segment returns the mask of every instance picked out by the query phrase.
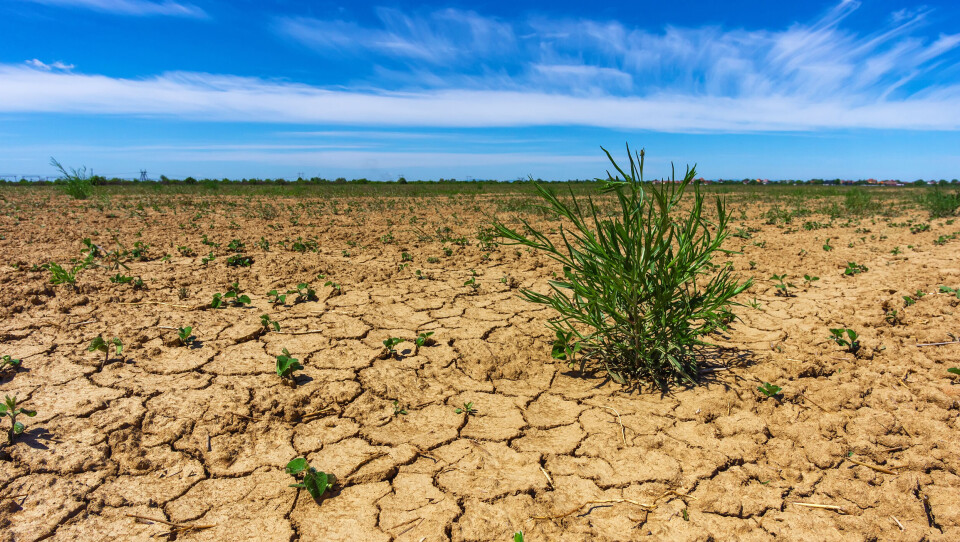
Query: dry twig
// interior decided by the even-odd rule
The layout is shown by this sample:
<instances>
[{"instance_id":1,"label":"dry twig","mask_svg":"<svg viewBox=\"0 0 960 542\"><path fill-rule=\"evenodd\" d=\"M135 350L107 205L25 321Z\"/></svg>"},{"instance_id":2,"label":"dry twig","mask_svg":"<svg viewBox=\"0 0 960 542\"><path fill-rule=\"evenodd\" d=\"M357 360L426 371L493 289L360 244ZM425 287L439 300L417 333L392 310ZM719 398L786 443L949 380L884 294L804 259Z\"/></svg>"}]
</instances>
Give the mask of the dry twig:
<instances>
[{"instance_id":1,"label":"dry twig","mask_svg":"<svg viewBox=\"0 0 960 542\"><path fill-rule=\"evenodd\" d=\"M179 533L216 527L216 524L205 525L182 523L176 523L134 514L126 514L126 516L143 521L165 524L173 528L171 533Z\"/></svg>"},{"instance_id":2,"label":"dry twig","mask_svg":"<svg viewBox=\"0 0 960 542\"><path fill-rule=\"evenodd\" d=\"M622 420L619 412L615 408L611 407L602 406L600 407L612 411L616 414L618 423L620 425L623 444L626 447L627 444L625 434L625 429L622 423Z\"/></svg>"},{"instance_id":3,"label":"dry twig","mask_svg":"<svg viewBox=\"0 0 960 542\"><path fill-rule=\"evenodd\" d=\"M842 514L846 514L846 511L842 507L834 505L828 505L811 503L797 502L793 502L790 504L806 507L813 508L830 510L835 511Z\"/></svg>"},{"instance_id":4,"label":"dry twig","mask_svg":"<svg viewBox=\"0 0 960 542\"><path fill-rule=\"evenodd\" d=\"M596 504L602 505L607 504L629 503L641 507L648 511L651 511L656 508L656 504L648 504L628 499L605 499L603 500L593 500L587 501L566 513L554 516L534 516L530 519L539 520L552 520L566 517L575 513L587 505Z\"/></svg>"},{"instance_id":5,"label":"dry twig","mask_svg":"<svg viewBox=\"0 0 960 542\"><path fill-rule=\"evenodd\" d=\"M875 471L887 474L897 475L898 473L892 470L882 467L876 466L862 462L856 460L848 457L847 460L857 465L869 468Z\"/></svg>"},{"instance_id":6,"label":"dry twig","mask_svg":"<svg viewBox=\"0 0 960 542\"><path fill-rule=\"evenodd\" d=\"M191 309L194 307L183 305L181 305L163 302L116 302L113 304L122 305L162 305L177 308Z\"/></svg>"}]
</instances>

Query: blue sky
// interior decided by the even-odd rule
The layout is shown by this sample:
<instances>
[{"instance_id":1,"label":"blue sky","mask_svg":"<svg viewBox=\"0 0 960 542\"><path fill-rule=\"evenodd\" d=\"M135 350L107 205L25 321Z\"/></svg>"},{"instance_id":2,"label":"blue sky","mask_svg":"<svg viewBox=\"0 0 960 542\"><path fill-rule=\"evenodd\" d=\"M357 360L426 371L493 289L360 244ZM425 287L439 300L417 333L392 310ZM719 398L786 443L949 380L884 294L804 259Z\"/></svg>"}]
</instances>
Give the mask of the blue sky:
<instances>
[{"instance_id":1,"label":"blue sky","mask_svg":"<svg viewBox=\"0 0 960 542\"><path fill-rule=\"evenodd\" d=\"M365 2L212 0L2 0L0 10L0 174L52 174L49 157L108 176L135 176L144 168L153 177L365 177L374 179L417 178L593 178L608 169L600 145L621 155L624 143L647 148L649 176L667 174L670 163L693 164L707 178L960 178L960 5L954 1L918 3L890 0L629 2L603 6L581 1Z\"/></svg>"}]
</instances>

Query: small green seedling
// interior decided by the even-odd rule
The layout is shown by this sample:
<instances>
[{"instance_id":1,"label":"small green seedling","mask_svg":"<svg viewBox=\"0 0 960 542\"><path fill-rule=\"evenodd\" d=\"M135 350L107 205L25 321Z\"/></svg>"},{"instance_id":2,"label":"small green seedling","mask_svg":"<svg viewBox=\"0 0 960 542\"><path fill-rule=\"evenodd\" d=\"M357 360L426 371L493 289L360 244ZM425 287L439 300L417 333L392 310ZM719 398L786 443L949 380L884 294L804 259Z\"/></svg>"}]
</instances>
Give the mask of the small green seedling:
<instances>
[{"instance_id":1,"label":"small green seedling","mask_svg":"<svg viewBox=\"0 0 960 542\"><path fill-rule=\"evenodd\" d=\"M194 343L196 338L192 334L192 326L187 326L185 327L178 327L178 337L182 346L189 346Z\"/></svg>"},{"instance_id":2,"label":"small green seedling","mask_svg":"<svg viewBox=\"0 0 960 542\"><path fill-rule=\"evenodd\" d=\"M398 400L393 400L393 416L402 415L407 415L408 413L405 407L400 404Z\"/></svg>"},{"instance_id":3,"label":"small green seedling","mask_svg":"<svg viewBox=\"0 0 960 542\"><path fill-rule=\"evenodd\" d=\"M433 340L429 338L435 333L433 332L421 332L414 341L417 348L419 348L426 345Z\"/></svg>"},{"instance_id":4,"label":"small green seedling","mask_svg":"<svg viewBox=\"0 0 960 542\"><path fill-rule=\"evenodd\" d=\"M524 542L524 535L522 531L517 531L513 536L513 541L516 542Z\"/></svg>"},{"instance_id":5,"label":"small green seedling","mask_svg":"<svg viewBox=\"0 0 960 542\"><path fill-rule=\"evenodd\" d=\"M396 356L397 354L396 346L405 340L396 337L392 337L383 341L388 356Z\"/></svg>"},{"instance_id":6,"label":"small green seedling","mask_svg":"<svg viewBox=\"0 0 960 542\"><path fill-rule=\"evenodd\" d=\"M234 267L250 267L254 261L252 257L246 255L240 254L235 254L227 258L226 262L227 266Z\"/></svg>"},{"instance_id":7,"label":"small green seedling","mask_svg":"<svg viewBox=\"0 0 960 542\"><path fill-rule=\"evenodd\" d=\"M5 396L5 403L0 404L0 417L6 416L10 418L11 426L8 433L8 443L13 444L15 437L24 432L24 425L17 421L17 416L21 414L30 417L36 416L36 411L21 408L17 408L17 401L16 397Z\"/></svg>"},{"instance_id":8,"label":"small green seedling","mask_svg":"<svg viewBox=\"0 0 960 542\"><path fill-rule=\"evenodd\" d=\"M303 480L295 484L291 484L289 487L301 489L306 489L315 501L319 501L325 492L332 487L329 476L325 473L309 466L305 458L296 458L287 464L285 472L296 477L303 473Z\"/></svg>"},{"instance_id":9,"label":"small green seedling","mask_svg":"<svg viewBox=\"0 0 960 542\"><path fill-rule=\"evenodd\" d=\"M884 319L891 325L897 325L902 324L902 315L898 311L894 309L890 309L885 312Z\"/></svg>"},{"instance_id":10,"label":"small green seedling","mask_svg":"<svg viewBox=\"0 0 960 542\"><path fill-rule=\"evenodd\" d=\"M267 294L268 298L270 298L272 304L276 305L280 305L285 304L286 294L279 293L276 289L271 289Z\"/></svg>"},{"instance_id":11,"label":"small green seedling","mask_svg":"<svg viewBox=\"0 0 960 542\"><path fill-rule=\"evenodd\" d=\"M75 285L77 274L87 266L88 262L84 261L76 265L68 271L59 264L58 263L52 262L42 265L41 267L48 270L51 274L50 282L55 285L66 284Z\"/></svg>"},{"instance_id":12,"label":"small green seedling","mask_svg":"<svg viewBox=\"0 0 960 542\"><path fill-rule=\"evenodd\" d=\"M277 321L271 319L268 314L264 314L260 316L260 318L262 327L266 330L268 330L272 327L276 331L280 332L280 327Z\"/></svg>"},{"instance_id":13,"label":"small green seedling","mask_svg":"<svg viewBox=\"0 0 960 542\"><path fill-rule=\"evenodd\" d=\"M830 339L839 345L845 347L851 354L856 354L860 347L857 333L851 329L843 328L838 328L834 329L830 329L831 335Z\"/></svg>"},{"instance_id":14,"label":"small green seedling","mask_svg":"<svg viewBox=\"0 0 960 542\"><path fill-rule=\"evenodd\" d=\"M291 357L287 349L283 347L281 355L277 356L276 361L276 372L281 378L295 380L293 375L294 371L304 369L303 365L299 363L299 360Z\"/></svg>"},{"instance_id":15,"label":"small green seedling","mask_svg":"<svg viewBox=\"0 0 960 542\"><path fill-rule=\"evenodd\" d=\"M112 344L115 348L115 352L118 357L122 354L123 346L122 341L116 337L108 341L103 338L101 334L92 340L90 345L87 350L90 352L99 351L104 353L104 361L101 366L109 360L109 346Z\"/></svg>"},{"instance_id":16,"label":"small green seedling","mask_svg":"<svg viewBox=\"0 0 960 542\"><path fill-rule=\"evenodd\" d=\"M554 359L565 361L572 367L577 353L581 350L581 343L578 341L574 341L574 333L571 331L566 331L555 329L556 337L553 343L551 355Z\"/></svg>"},{"instance_id":17,"label":"small green seedling","mask_svg":"<svg viewBox=\"0 0 960 542\"><path fill-rule=\"evenodd\" d=\"M903 296L904 301L905 303L905 307L908 307L916 303L916 300L914 299L910 296Z\"/></svg>"},{"instance_id":18,"label":"small green seedling","mask_svg":"<svg viewBox=\"0 0 960 542\"><path fill-rule=\"evenodd\" d=\"M22 360L13 358L9 355L3 355L0 359L0 372L4 371L8 369L16 369L21 366Z\"/></svg>"},{"instance_id":19,"label":"small green seedling","mask_svg":"<svg viewBox=\"0 0 960 542\"><path fill-rule=\"evenodd\" d=\"M835 248L830 245L830 239L828 238L825 243L822 247L824 251L830 251L834 249L832 248Z\"/></svg>"},{"instance_id":20,"label":"small green seedling","mask_svg":"<svg viewBox=\"0 0 960 542\"><path fill-rule=\"evenodd\" d=\"M785 297L792 297L792 293L788 289L797 287L793 283L787 282L786 283L784 279L788 276L785 274L779 274L781 275L774 274L771 278L771 280L776 281L775 287L777 291L776 294Z\"/></svg>"},{"instance_id":21,"label":"small green seedling","mask_svg":"<svg viewBox=\"0 0 960 542\"><path fill-rule=\"evenodd\" d=\"M782 392L782 388L768 382L766 382L757 388L760 392L768 398L774 398Z\"/></svg>"},{"instance_id":22,"label":"small green seedling","mask_svg":"<svg viewBox=\"0 0 960 542\"><path fill-rule=\"evenodd\" d=\"M204 265L216 259L216 257L211 250L208 255L201 260Z\"/></svg>"},{"instance_id":23,"label":"small green seedling","mask_svg":"<svg viewBox=\"0 0 960 542\"><path fill-rule=\"evenodd\" d=\"M942 293L954 294L960 300L960 288L953 288L945 286L939 286L939 292Z\"/></svg>"},{"instance_id":24,"label":"small green seedling","mask_svg":"<svg viewBox=\"0 0 960 542\"><path fill-rule=\"evenodd\" d=\"M858 264L855 262L848 262L846 267L843 273L846 276L851 276L859 274L868 271L868 268L864 265Z\"/></svg>"},{"instance_id":25,"label":"small green seedling","mask_svg":"<svg viewBox=\"0 0 960 542\"><path fill-rule=\"evenodd\" d=\"M341 290L341 285L338 283L331 281L327 281L324 283L324 287L329 286L336 292L340 292Z\"/></svg>"},{"instance_id":26,"label":"small green seedling","mask_svg":"<svg viewBox=\"0 0 960 542\"><path fill-rule=\"evenodd\" d=\"M311 288L308 283L299 283L296 288L287 292L287 294L296 294L297 296L294 302L299 303L309 301L314 301L318 299L315 290Z\"/></svg>"},{"instance_id":27,"label":"small green seedling","mask_svg":"<svg viewBox=\"0 0 960 542\"><path fill-rule=\"evenodd\" d=\"M814 282L818 281L820 278L817 276L813 276L806 274L804 276L804 281L806 285L806 286L810 286Z\"/></svg>"},{"instance_id":28,"label":"small green seedling","mask_svg":"<svg viewBox=\"0 0 960 542\"><path fill-rule=\"evenodd\" d=\"M465 402L462 407L455 409L455 414L460 414L465 413L467 416L476 414L477 410L474 407L473 402Z\"/></svg>"},{"instance_id":29,"label":"small green seedling","mask_svg":"<svg viewBox=\"0 0 960 542\"><path fill-rule=\"evenodd\" d=\"M222 294L218 293L214 294L211 304L212 308L217 309L222 307L228 303L233 306L237 306L241 307L251 303L251 299L246 295L241 293L240 291L238 282L234 282L226 293Z\"/></svg>"}]
</instances>

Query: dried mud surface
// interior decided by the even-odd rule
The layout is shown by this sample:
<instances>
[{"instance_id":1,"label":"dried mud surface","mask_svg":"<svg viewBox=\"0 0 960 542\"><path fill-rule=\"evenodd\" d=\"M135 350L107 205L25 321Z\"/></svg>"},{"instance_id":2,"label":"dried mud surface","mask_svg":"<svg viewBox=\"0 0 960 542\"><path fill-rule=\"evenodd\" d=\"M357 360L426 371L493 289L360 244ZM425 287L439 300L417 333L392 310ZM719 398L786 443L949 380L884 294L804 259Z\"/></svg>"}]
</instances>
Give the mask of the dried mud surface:
<instances>
[{"instance_id":1,"label":"dried mud surface","mask_svg":"<svg viewBox=\"0 0 960 542\"><path fill-rule=\"evenodd\" d=\"M113 196L110 201L78 202L51 193L7 192L0 202L1 353L24 359L22 369L3 373L0 390L39 412L17 443L0 448L0 540L147 540L186 525L208 527L171 534L176 540L508 540L521 529L529 540L960 540L960 390L945 369L960 365L960 345L917 347L959 333L958 298L938 286L960 287L960 241L932 242L960 228L936 219L927 232L911 233L904 221L926 222L925 213L906 207L892 218L835 219L827 228L805 230L803 222L829 220L816 215L768 225L763 201L732 201L745 235L731 238L726 247L744 252L720 258L757 283L739 297L738 321L713 341L729 349L698 387L659 392L628 391L598 375L581 375L550 358L549 310L519 300L518 287L542 289L557 266L545 257L511 247L482 247L476 235L492 213L508 217L505 194L410 198L361 197L330 200L228 196ZM147 243L147 261L129 261L127 275L143 277L146 289L111 283L108 263L81 271L76 287L49 285L49 272L32 266L79 257L86 236L107 250ZM298 455L338 479L337 488L318 503L292 487L283 466ZM318 300L273 306L265 293L301 282L313 284ZM255 308L208 309L211 297L237 280ZM304 363L296 388L283 385L274 371L275 357L284 348ZM397 358L383 357L382 340L431 331L436 342L418 349L405 341ZM857 329L864 347L856 357L828 340L830 327ZM85 348L97 334L124 340L124 355L103 359ZM249 268L226 267L230 239L241 239L254 262ZM787 272L795 297L778 296L769 276ZM190 325L198 341L190 348L177 345L175 327ZM783 387L782 397L768 400L756 390L765 381ZM266 313L281 324L281 332L262 332L259 316ZM844 277L842 269L850 260L868 266L868 272ZM317 251L288 250L299 236L316 242ZM533 221L555 231L558 224L529 213ZM467 401L476 406L475 416L454 411ZM892 308L903 321L890 324L884 314ZM841 511L801 506L797 502L840 507ZM927 292L908 308L902 297ZM261 236L270 242L269 252L256 245ZM219 249L201 244L204 233ZM478 288L463 285L473 274ZM806 285L803 274L821 277ZM394 401L408 413L395 415Z\"/></svg>"}]
</instances>

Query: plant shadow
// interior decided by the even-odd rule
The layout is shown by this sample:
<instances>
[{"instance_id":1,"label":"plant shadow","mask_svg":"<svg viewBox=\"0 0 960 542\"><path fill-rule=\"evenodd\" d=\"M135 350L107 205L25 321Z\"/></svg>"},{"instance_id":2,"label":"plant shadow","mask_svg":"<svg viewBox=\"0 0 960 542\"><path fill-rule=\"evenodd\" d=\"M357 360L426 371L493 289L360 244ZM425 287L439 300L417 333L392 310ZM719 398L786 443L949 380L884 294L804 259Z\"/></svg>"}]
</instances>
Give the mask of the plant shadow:
<instances>
[{"instance_id":1,"label":"plant shadow","mask_svg":"<svg viewBox=\"0 0 960 542\"><path fill-rule=\"evenodd\" d=\"M32 428L25 431L17 438L17 442L22 443L33 449L42 450L49 450L50 448L41 441L57 442L53 437L53 435L47 428Z\"/></svg>"},{"instance_id":2,"label":"plant shadow","mask_svg":"<svg viewBox=\"0 0 960 542\"><path fill-rule=\"evenodd\" d=\"M752 350L723 347L702 347L695 352L698 361L699 371L695 383L685 382L678 382L666 387L655 386L650 379L629 380L624 384L619 384L601 367L586 368L582 371L574 367L560 373L566 376L583 379L597 379L601 381L593 387L600 388L612 383L621 386L623 390L628 393L658 392L663 396L669 395L679 390L692 389L697 386L703 385L718 384L730 388L730 379L737 380L742 378L730 369L747 367L755 363L757 359L756 354Z\"/></svg>"}]
</instances>

